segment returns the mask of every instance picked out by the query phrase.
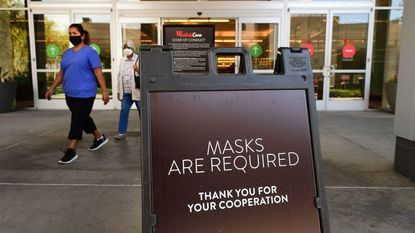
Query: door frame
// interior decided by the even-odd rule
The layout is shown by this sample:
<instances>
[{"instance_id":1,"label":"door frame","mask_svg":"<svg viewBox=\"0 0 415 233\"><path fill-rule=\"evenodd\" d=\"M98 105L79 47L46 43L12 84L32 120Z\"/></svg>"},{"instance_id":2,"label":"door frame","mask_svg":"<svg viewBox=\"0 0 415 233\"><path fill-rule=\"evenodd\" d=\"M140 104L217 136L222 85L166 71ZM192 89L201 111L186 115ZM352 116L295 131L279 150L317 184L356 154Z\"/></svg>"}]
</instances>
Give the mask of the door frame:
<instances>
[{"instance_id":1,"label":"door frame","mask_svg":"<svg viewBox=\"0 0 415 233\"><path fill-rule=\"evenodd\" d=\"M365 78L363 100L343 100L339 99L333 100L329 97L330 86L327 84L326 91L326 110L330 111L347 110L367 110L369 105L369 96L371 73L372 50L373 44L373 22L372 24L373 11L369 9L365 10L355 10L333 9L329 10L328 20L330 29L329 34L329 46L327 50L326 48L326 53L328 53L328 62L327 64L330 68L331 64L331 56L333 31L333 19L335 14L367 14L368 18L367 41L366 54L365 69L335 69L331 72L334 74L341 73L365 73Z\"/></svg>"},{"instance_id":2,"label":"door frame","mask_svg":"<svg viewBox=\"0 0 415 233\"><path fill-rule=\"evenodd\" d=\"M277 49L283 45L281 44L285 44L281 41L283 39L282 32L282 21L281 16L277 17L278 16L275 17L239 17L237 20L237 36L236 40L237 42L236 46L241 47L242 45L242 24L247 23L253 23L251 24L260 23L270 23L268 24L274 23L278 25L277 31L278 35L277 36L277 41L274 41L274 46L275 48L273 56L274 60L274 67L277 55ZM268 73L273 72L273 70L255 70L255 73Z\"/></svg>"},{"instance_id":3,"label":"door frame","mask_svg":"<svg viewBox=\"0 0 415 233\"><path fill-rule=\"evenodd\" d=\"M291 25L291 18L293 14L300 15L325 15L326 19L326 36L325 34L326 41L325 45L324 66L320 69L314 69L312 73L320 73L324 76L323 89L323 100L316 100L317 110L322 111L357 110L355 111L367 110L369 105L369 97L372 53L373 43L373 32L374 28L373 24L374 16L373 8L355 9L343 9L337 8L315 9L302 9L289 9L288 16L288 25ZM333 34L333 15L340 13L349 14L368 14L368 24L366 58L366 68L364 70L331 70L331 63L332 38ZM338 73L345 73L343 72L354 73L365 73L365 86L363 96L363 100L330 100L329 94L330 90L330 81L331 75ZM288 35L290 35L290 27L288 27Z\"/></svg>"},{"instance_id":4,"label":"door frame","mask_svg":"<svg viewBox=\"0 0 415 233\"><path fill-rule=\"evenodd\" d=\"M161 18L157 17L142 17L124 16L120 16L117 21L117 26L115 38L114 55L115 53L115 66L113 69L113 76L112 80L114 84L113 88L114 98L114 104L116 109L121 109L121 102L116 97L116 93L118 93L118 74L120 71L120 63L123 56L122 53L122 45L123 41L122 34L122 24L130 23L133 24L157 24L158 29L157 30L157 44L160 45L161 43ZM132 109L136 109L136 105L132 105Z\"/></svg>"},{"instance_id":5,"label":"door frame","mask_svg":"<svg viewBox=\"0 0 415 233\"><path fill-rule=\"evenodd\" d=\"M34 4L37 6L29 11L29 17L31 22L29 25L30 47L31 57L32 78L34 95L34 104L36 109L68 109L64 99L54 99L48 100L39 98L38 76L37 72L58 72L60 69L45 69L37 68L36 45L35 35L34 16L35 14L68 15L69 23L70 24L75 22L75 14L83 14L90 13L94 15L105 14L110 16L110 41L114 41L113 24L112 10L109 8L103 7L105 8L94 9L92 12L89 8L85 9L80 7L81 4L74 5L70 8L64 8L64 6L43 6L43 4ZM114 103L113 99L117 97L113 95L110 101L105 105L98 97L94 104L94 109L114 109ZM111 73L112 77L114 76L114 67L115 63L114 56L114 47L110 43L111 57L111 69L103 69L103 73ZM112 88L114 85L114 79L112 78ZM71 45L68 41L68 49Z\"/></svg>"},{"instance_id":6,"label":"door frame","mask_svg":"<svg viewBox=\"0 0 415 233\"><path fill-rule=\"evenodd\" d=\"M62 15L68 15L68 21L70 24L73 20L72 14L70 9L32 9L29 13L31 23L29 25L30 33L30 46L31 56L32 80L33 84L34 98L35 108L40 109L69 109L65 103L65 99L53 99L53 98L49 101L45 99L40 99L39 96L42 93L39 93L38 78L38 72L42 73L53 72L58 72L60 69L47 69L37 68L36 44L35 33L35 28L34 15L39 14ZM70 45L68 41L68 49Z\"/></svg>"}]
</instances>

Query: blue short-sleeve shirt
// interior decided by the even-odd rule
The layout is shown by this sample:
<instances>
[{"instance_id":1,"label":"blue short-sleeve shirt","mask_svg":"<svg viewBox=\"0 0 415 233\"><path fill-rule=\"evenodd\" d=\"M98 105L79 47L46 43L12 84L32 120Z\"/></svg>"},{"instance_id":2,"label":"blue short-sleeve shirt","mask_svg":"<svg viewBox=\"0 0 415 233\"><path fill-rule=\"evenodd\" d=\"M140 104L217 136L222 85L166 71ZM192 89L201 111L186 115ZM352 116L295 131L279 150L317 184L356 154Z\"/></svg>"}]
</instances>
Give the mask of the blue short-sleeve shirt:
<instances>
[{"instance_id":1,"label":"blue short-sleeve shirt","mask_svg":"<svg viewBox=\"0 0 415 233\"><path fill-rule=\"evenodd\" d=\"M61 65L61 69L63 73L63 90L66 96L78 98L85 98L96 97L97 85L96 77L93 70L96 68L101 67L101 61L98 55L94 49L89 46L84 46L79 51L75 51L71 48L64 51L62 58Z\"/></svg>"}]
</instances>

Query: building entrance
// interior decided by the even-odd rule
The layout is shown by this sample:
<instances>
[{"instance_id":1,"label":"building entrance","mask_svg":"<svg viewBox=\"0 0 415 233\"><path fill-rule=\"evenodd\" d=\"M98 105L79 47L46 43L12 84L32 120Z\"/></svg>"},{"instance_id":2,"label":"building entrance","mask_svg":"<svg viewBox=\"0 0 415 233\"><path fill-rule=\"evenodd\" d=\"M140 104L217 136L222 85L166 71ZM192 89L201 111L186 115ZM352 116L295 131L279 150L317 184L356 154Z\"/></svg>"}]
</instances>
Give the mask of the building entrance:
<instances>
[{"instance_id":1,"label":"building entrance","mask_svg":"<svg viewBox=\"0 0 415 233\"><path fill-rule=\"evenodd\" d=\"M237 46L246 48L250 51L253 64L254 72L259 73L272 73L275 61L276 53L279 43L279 30L280 18L183 18L173 18L167 17L165 18L121 18L121 34L120 42L124 43L129 40L133 41L137 49L142 45L151 45L162 44L163 35L162 34L164 25L213 25L215 29L215 47L233 47ZM218 56L218 71L222 73L233 73L238 71L238 58L234 56Z\"/></svg>"},{"instance_id":2,"label":"building entrance","mask_svg":"<svg viewBox=\"0 0 415 233\"><path fill-rule=\"evenodd\" d=\"M77 9L53 10L40 9L31 11L31 17L33 18L34 40L32 51L35 51L36 57L33 61L32 65L33 75L35 77L34 88L37 95L35 99L38 108L47 109L58 109L67 108L65 102L65 96L62 90L62 86L58 87L52 96L51 102L47 100L44 95L46 91L52 84L60 67L63 52L71 46L68 40L68 26L73 23L82 23L83 27L89 32L91 38L90 45L99 55L101 59L101 65L109 94L112 99L114 91L112 77L113 68L111 40L111 13L108 9L96 10L93 12ZM110 109L114 108L114 103L112 100L108 105L104 105L101 101L95 101L95 107L102 109ZM99 87L98 92L97 99L101 99L101 91Z\"/></svg>"},{"instance_id":3,"label":"building entrance","mask_svg":"<svg viewBox=\"0 0 415 233\"><path fill-rule=\"evenodd\" d=\"M319 10L320 11L297 11L293 10L290 14L291 25L290 36L290 46L295 47L304 47L309 49L313 68L317 108L320 110L340 110L344 109L355 110L365 110L368 102L370 65L371 50L369 38L369 24L370 12L365 10L359 11Z\"/></svg>"},{"instance_id":4,"label":"building entrance","mask_svg":"<svg viewBox=\"0 0 415 233\"><path fill-rule=\"evenodd\" d=\"M298 1L187 1L183 3L164 1L129 1L125 0L110 4L98 3L88 9L89 4L73 3L62 6L45 2L30 5L29 17L31 64L35 108L62 108L63 94L58 90L51 101L44 100L43 94L54 78L54 74L59 70L60 54L70 46L67 36L67 26L72 23L81 23L92 32L91 36L103 62L104 74L114 101L104 107L99 100L94 107L98 109L119 108L119 102L116 97L117 89L117 77L122 56L122 44L132 39L137 51L141 45L161 45L163 40L163 25L215 25L215 47L243 47L249 50L255 73L272 73L278 47L305 47L310 50L315 81L315 90L318 110L363 110L368 109L371 72L374 12L375 1L356 1L352 8L334 1L307 1L307 3ZM238 57L218 57L219 71L232 73L238 70ZM377 90L378 96L381 91L380 86Z\"/></svg>"}]
</instances>

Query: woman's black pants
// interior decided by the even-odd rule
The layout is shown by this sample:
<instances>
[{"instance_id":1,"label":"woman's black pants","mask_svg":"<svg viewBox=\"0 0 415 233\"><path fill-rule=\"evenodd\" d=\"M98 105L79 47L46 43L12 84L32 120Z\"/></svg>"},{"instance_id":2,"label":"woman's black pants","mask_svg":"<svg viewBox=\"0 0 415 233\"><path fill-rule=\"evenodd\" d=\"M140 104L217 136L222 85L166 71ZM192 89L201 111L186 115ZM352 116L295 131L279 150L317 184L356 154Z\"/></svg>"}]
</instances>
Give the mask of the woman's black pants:
<instances>
[{"instance_id":1,"label":"woman's black pants","mask_svg":"<svg viewBox=\"0 0 415 233\"><path fill-rule=\"evenodd\" d=\"M69 140L81 140L82 138L83 131L88 134L92 133L97 129L95 124L93 120L90 116L95 98L96 97L86 98L77 98L66 96L66 102L71 112L71 120L70 131L68 137Z\"/></svg>"}]
</instances>

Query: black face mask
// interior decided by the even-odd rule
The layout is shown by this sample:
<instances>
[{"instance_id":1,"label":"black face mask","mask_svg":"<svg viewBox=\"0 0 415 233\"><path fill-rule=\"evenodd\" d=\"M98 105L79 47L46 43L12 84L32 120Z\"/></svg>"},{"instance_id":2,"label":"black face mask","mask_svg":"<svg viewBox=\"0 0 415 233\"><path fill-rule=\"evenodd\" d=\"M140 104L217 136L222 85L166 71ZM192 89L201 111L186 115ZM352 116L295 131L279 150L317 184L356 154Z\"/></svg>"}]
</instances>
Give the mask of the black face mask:
<instances>
[{"instance_id":1,"label":"black face mask","mask_svg":"<svg viewBox=\"0 0 415 233\"><path fill-rule=\"evenodd\" d=\"M82 40L81 36L69 36L69 39L71 43L75 46L80 45L78 44L82 43Z\"/></svg>"}]
</instances>

